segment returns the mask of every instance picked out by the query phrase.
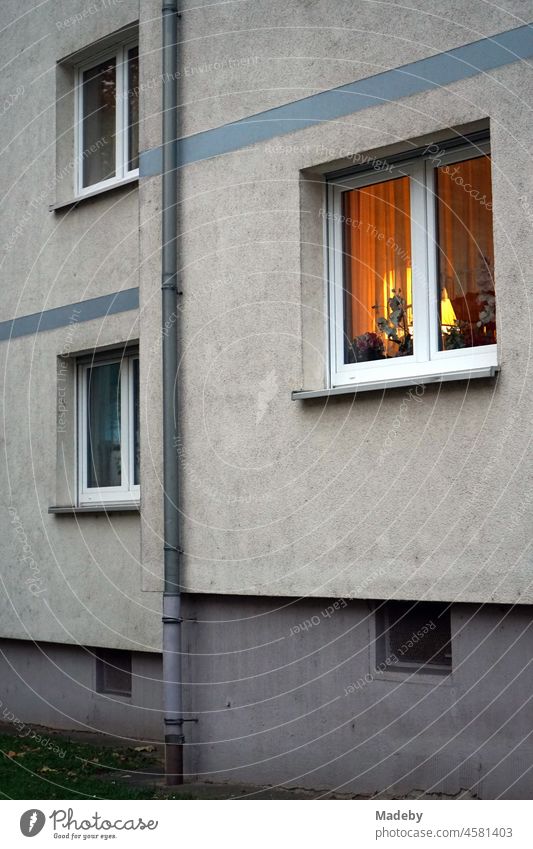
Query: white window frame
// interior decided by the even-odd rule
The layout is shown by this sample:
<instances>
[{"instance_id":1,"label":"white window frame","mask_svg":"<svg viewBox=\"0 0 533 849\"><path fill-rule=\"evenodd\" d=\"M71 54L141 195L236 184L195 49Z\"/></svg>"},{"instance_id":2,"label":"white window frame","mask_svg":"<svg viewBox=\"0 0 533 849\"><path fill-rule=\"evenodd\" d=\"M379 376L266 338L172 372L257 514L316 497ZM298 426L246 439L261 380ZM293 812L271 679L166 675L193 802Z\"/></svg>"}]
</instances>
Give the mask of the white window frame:
<instances>
[{"instance_id":1,"label":"white window frame","mask_svg":"<svg viewBox=\"0 0 533 849\"><path fill-rule=\"evenodd\" d=\"M75 194L79 197L93 193L98 190L116 185L139 176L139 168L128 170L129 153L128 146L128 51L139 45L135 39L112 49L95 55L76 67L75 84L75 144L77 168L75 174ZM87 186L83 185L84 144L83 135L83 74L101 63L115 58L117 103L115 129L115 176Z\"/></svg>"},{"instance_id":2,"label":"white window frame","mask_svg":"<svg viewBox=\"0 0 533 849\"><path fill-rule=\"evenodd\" d=\"M140 502L140 485L134 483L134 363L139 357L138 353L127 353L121 356L100 357L78 363L77 392L78 425L77 432L78 460L78 505L91 504L112 504L123 503L128 504ZM89 487L87 483L88 479L88 399L87 373L89 369L119 362L120 364L121 396L121 485L117 487Z\"/></svg>"},{"instance_id":3,"label":"white window frame","mask_svg":"<svg viewBox=\"0 0 533 849\"><path fill-rule=\"evenodd\" d=\"M374 384L387 386L402 385L408 380L418 381L424 378L455 373L459 376L498 366L497 344L449 351L438 351L439 321L436 230L435 168L491 153L489 141L439 153L438 157L428 158L420 157L409 162L390 165L386 171L366 172L342 179L341 183L330 183L327 188L328 213L326 217L328 256L327 268L328 288L330 384L332 388L339 386ZM342 192L387 181L402 176L410 177L412 289L413 297L413 355L384 360L350 364L344 364L343 225ZM438 318L430 320L431 313Z\"/></svg>"}]
</instances>

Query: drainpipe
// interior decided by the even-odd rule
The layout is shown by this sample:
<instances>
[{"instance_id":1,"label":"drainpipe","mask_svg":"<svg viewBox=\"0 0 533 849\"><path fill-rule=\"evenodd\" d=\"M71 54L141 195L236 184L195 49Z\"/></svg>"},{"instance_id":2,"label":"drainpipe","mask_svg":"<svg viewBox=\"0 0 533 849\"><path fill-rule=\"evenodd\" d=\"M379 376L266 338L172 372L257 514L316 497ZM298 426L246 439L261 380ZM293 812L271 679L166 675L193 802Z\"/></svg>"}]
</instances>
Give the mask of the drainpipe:
<instances>
[{"instance_id":1,"label":"drainpipe","mask_svg":"<svg viewBox=\"0 0 533 849\"><path fill-rule=\"evenodd\" d=\"M165 762L166 783L170 785L183 784L183 748L182 651L182 619L180 582L182 557L180 519L179 513L180 487L178 454L179 438L179 398L178 373L179 318L177 280L177 64L177 0L162 0L162 139L163 161L162 187L162 346L164 533L163 652Z\"/></svg>"}]
</instances>

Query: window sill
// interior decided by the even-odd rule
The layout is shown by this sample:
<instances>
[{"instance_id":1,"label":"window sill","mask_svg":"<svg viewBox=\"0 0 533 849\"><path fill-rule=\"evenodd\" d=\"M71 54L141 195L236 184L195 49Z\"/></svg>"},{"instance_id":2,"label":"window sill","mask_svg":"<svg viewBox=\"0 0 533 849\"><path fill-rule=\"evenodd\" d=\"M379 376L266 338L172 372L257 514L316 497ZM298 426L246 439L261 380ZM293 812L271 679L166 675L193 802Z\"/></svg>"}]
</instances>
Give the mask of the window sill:
<instances>
[{"instance_id":1,"label":"window sill","mask_svg":"<svg viewBox=\"0 0 533 849\"><path fill-rule=\"evenodd\" d=\"M379 391L390 389L454 381L468 381L481 378L492 378L500 371L499 366L489 366L465 371L447 372L438 374L414 376L397 379L392 378L357 384L345 385L327 389L307 390L294 390L291 394L292 400L301 400L327 398L333 396L348 394L354 395L360 392Z\"/></svg>"},{"instance_id":2,"label":"window sill","mask_svg":"<svg viewBox=\"0 0 533 849\"><path fill-rule=\"evenodd\" d=\"M114 512L118 513L133 512L140 512L140 504L137 502L130 502L128 503L111 503L105 504L101 503L88 505L77 505L51 506L47 509L49 514L62 515L73 515L94 513L105 514Z\"/></svg>"},{"instance_id":3,"label":"window sill","mask_svg":"<svg viewBox=\"0 0 533 849\"><path fill-rule=\"evenodd\" d=\"M138 174L115 182L111 184L89 191L82 195L63 201L58 202L49 206L49 211L53 212L65 210L69 208L74 207L85 201L105 193L109 193L129 185L138 183L139 179Z\"/></svg>"},{"instance_id":4,"label":"window sill","mask_svg":"<svg viewBox=\"0 0 533 849\"><path fill-rule=\"evenodd\" d=\"M390 682L429 686L433 687L438 686L450 686L454 684L453 669L451 666L447 669L430 669L426 667L422 668L413 666L409 667L405 666L400 669L387 669L383 671L375 670L374 675L374 682Z\"/></svg>"}]
</instances>

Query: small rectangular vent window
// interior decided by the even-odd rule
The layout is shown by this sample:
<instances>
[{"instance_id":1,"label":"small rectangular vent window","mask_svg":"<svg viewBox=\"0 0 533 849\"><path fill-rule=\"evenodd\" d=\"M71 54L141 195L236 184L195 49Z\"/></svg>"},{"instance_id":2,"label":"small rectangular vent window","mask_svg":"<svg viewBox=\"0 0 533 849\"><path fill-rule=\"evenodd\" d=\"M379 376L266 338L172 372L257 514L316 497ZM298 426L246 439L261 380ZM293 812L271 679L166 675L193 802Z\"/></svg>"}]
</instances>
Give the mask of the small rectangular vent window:
<instances>
[{"instance_id":1,"label":"small rectangular vent window","mask_svg":"<svg viewBox=\"0 0 533 849\"><path fill-rule=\"evenodd\" d=\"M417 602L389 601L379 603L376 610L377 644L376 658L378 669L403 670L444 673L451 671L452 662L451 641L450 605L436 602Z\"/></svg>"},{"instance_id":2,"label":"small rectangular vent window","mask_svg":"<svg viewBox=\"0 0 533 849\"><path fill-rule=\"evenodd\" d=\"M99 649L95 651L96 659L96 690L100 693L131 696L132 690L132 675L131 652L122 650L108 649Z\"/></svg>"}]
</instances>

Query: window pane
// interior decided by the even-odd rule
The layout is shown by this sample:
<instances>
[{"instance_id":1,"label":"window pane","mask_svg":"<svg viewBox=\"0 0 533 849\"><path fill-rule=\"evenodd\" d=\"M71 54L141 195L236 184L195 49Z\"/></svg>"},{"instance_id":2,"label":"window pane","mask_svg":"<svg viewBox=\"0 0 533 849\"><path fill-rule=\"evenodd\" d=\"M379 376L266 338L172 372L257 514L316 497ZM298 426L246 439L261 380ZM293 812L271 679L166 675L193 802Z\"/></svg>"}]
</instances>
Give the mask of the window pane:
<instances>
[{"instance_id":1,"label":"window pane","mask_svg":"<svg viewBox=\"0 0 533 849\"><path fill-rule=\"evenodd\" d=\"M115 57L83 73L83 129L82 138L83 186L85 187L115 176L116 170L115 145L116 127L116 66Z\"/></svg>"},{"instance_id":2,"label":"window pane","mask_svg":"<svg viewBox=\"0 0 533 849\"><path fill-rule=\"evenodd\" d=\"M344 308L345 363L380 360L413 354L412 274L411 257L410 194L409 177L395 179L343 193Z\"/></svg>"},{"instance_id":3,"label":"window pane","mask_svg":"<svg viewBox=\"0 0 533 849\"><path fill-rule=\"evenodd\" d=\"M138 94L139 78L138 51L138 46L131 48L128 52L128 161L128 170L130 171L138 168L138 138L139 104Z\"/></svg>"},{"instance_id":4,"label":"window pane","mask_svg":"<svg viewBox=\"0 0 533 849\"><path fill-rule=\"evenodd\" d=\"M112 693L124 695L131 695L132 687L132 669L131 652L123 650L107 649L95 649L96 665L96 691L102 693Z\"/></svg>"},{"instance_id":5,"label":"window pane","mask_svg":"<svg viewBox=\"0 0 533 849\"><path fill-rule=\"evenodd\" d=\"M87 372L88 403L87 408L87 482L89 488L121 486L121 446L120 442L121 420L120 362L92 367Z\"/></svg>"},{"instance_id":6,"label":"window pane","mask_svg":"<svg viewBox=\"0 0 533 849\"><path fill-rule=\"evenodd\" d=\"M492 227L491 164L488 156L436 168L438 255L438 279L440 308L441 350L453 350L496 343L495 293L493 275L494 261Z\"/></svg>"},{"instance_id":7,"label":"window pane","mask_svg":"<svg viewBox=\"0 0 533 849\"><path fill-rule=\"evenodd\" d=\"M385 639L385 657L381 660L392 667L398 664L419 664L442 667L451 666L451 630L449 605L435 602L403 602L389 601L383 607L383 635Z\"/></svg>"},{"instance_id":8,"label":"window pane","mask_svg":"<svg viewBox=\"0 0 533 849\"><path fill-rule=\"evenodd\" d=\"M140 477L140 432L139 409L139 360L134 358L133 363L133 439L134 461L134 485L139 485Z\"/></svg>"}]
</instances>

